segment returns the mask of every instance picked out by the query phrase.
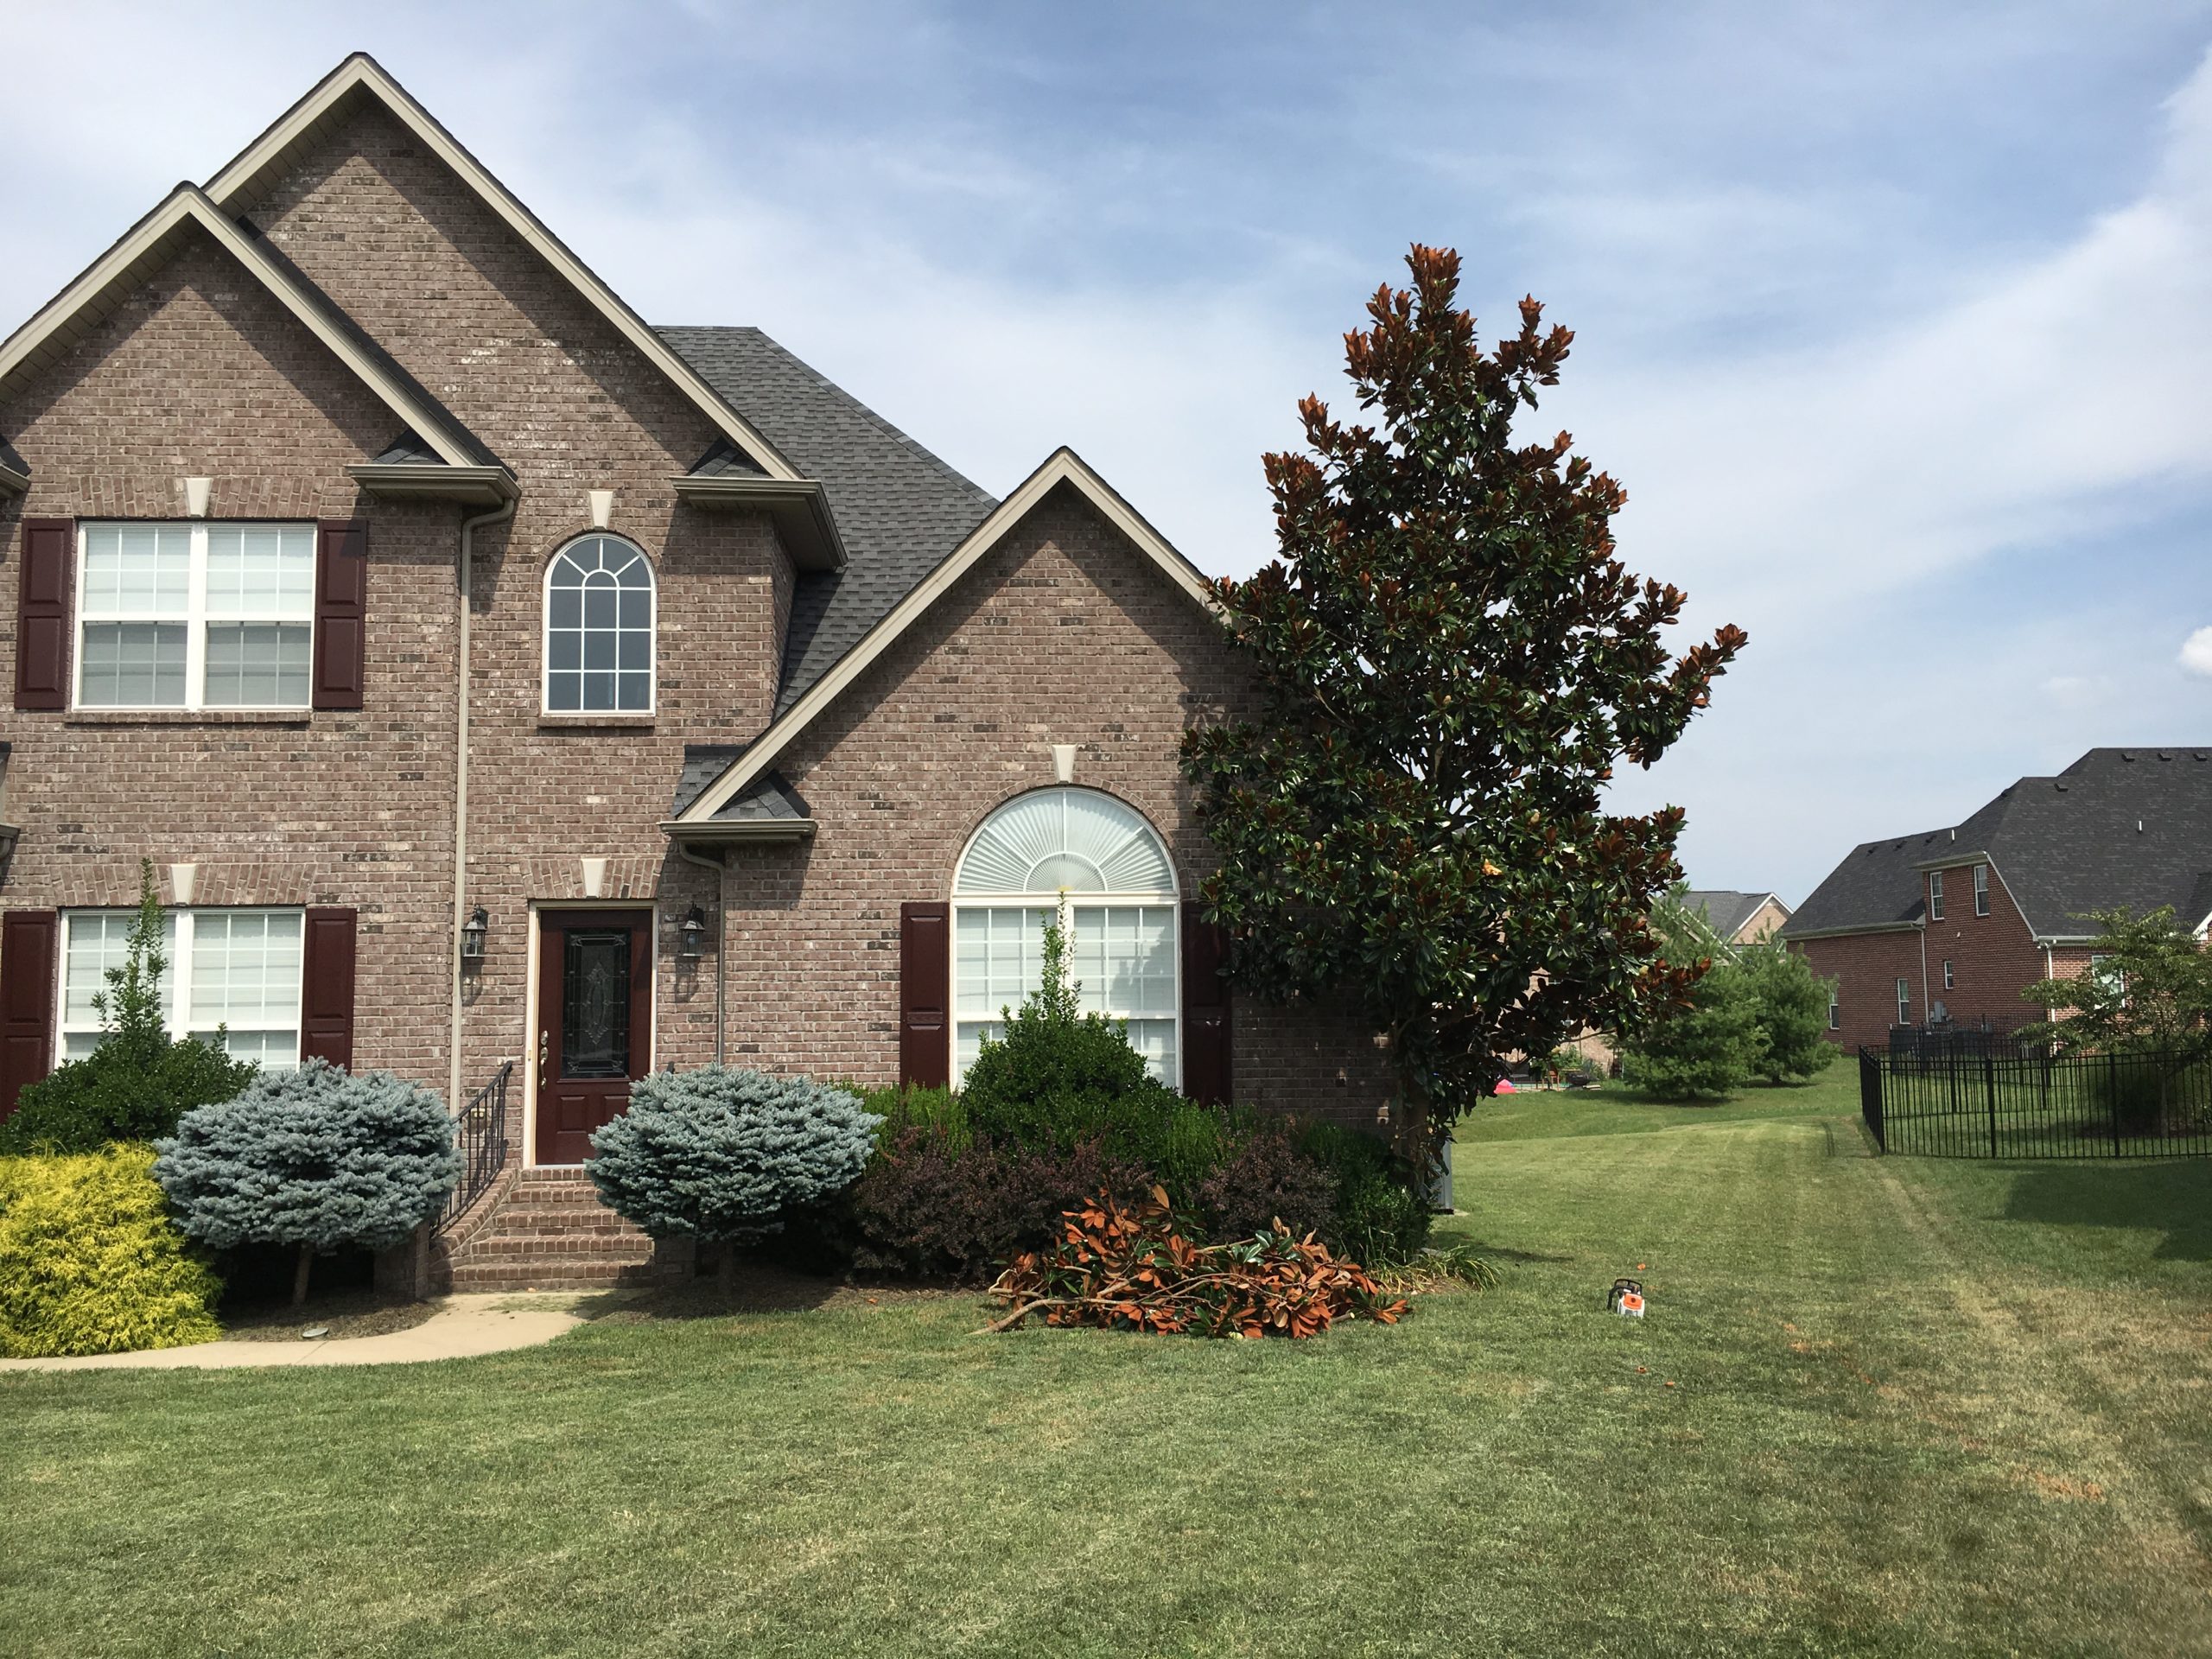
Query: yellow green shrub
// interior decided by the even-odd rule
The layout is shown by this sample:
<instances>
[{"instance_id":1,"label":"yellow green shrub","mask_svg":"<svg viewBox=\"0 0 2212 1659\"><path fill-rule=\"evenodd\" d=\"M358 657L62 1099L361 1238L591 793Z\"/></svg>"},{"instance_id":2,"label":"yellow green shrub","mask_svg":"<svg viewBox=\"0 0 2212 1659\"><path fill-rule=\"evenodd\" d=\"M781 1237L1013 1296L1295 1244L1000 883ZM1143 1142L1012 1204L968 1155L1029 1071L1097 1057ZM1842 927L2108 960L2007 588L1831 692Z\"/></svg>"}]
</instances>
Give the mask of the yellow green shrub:
<instances>
[{"instance_id":1,"label":"yellow green shrub","mask_svg":"<svg viewBox=\"0 0 2212 1659\"><path fill-rule=\"evenodd\" d=\"M184 1345L216 1339L221 1334L210 1312L221 1285L171 1221L162 1192L152 1178L153 1151L143 1145L118 1145L85 1154L0 1159L0 1356L23 1357L81 1355Z\"/></svg>"}]
</instances>

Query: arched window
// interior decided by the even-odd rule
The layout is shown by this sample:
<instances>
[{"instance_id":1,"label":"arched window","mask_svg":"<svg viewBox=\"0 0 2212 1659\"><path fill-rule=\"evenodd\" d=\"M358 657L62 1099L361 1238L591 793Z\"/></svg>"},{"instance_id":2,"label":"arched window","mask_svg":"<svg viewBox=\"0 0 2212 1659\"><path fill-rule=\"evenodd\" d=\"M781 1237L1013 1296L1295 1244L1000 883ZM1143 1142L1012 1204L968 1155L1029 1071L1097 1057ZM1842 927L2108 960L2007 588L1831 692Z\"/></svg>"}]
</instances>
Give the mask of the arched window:
<instances>
[{"instance_id":1,"label":"arched window","mask_svg":"<svg viewBox=\"0 0 2212 1659\"><path fill-rule=\"evenodd\" d=\"M617 536L597 534L581 538L554 556L545 576L544 707L548 712L652 713L654 708L656 597L652 567L639 548Z\"/></svg>"},{"instance_id":2,"label":"arched window","mask_svg":"<svg viewBox=\"0 0 2212 1659\"><path fill-rule=\"evenodd\" d=\"M1084 1007L1128 1021L1128 1039L1162 1083L1179 1087L1178 904L1175 876L1162 840L1140 814L1114 798L1086 789L1060 786L1022 795L998 808L980 825L957 863L954 889L956 1083L976 1057L982 1036L1001 1034L1001 1013L1040 987L1043 931L1057 909L1069 940L1071 968Z\"/></svg>"}]
</instances>

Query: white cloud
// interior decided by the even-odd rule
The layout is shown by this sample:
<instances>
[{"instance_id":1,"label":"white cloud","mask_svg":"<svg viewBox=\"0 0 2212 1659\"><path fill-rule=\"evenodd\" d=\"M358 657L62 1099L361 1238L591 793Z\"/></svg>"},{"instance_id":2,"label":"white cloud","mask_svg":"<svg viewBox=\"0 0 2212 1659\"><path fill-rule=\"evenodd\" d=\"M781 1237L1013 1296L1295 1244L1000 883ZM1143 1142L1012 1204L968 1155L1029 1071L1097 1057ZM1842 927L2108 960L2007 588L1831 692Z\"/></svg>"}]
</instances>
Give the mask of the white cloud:
<instances>
[{"instance_id":1,"label":"white cloud","mask_svg":"<svg viewBox=\"0 0 2212 1659\"><path fill-rule=\"evenodd\" d=\"M2178 655L2178 660L2184 671L2197 677L2212 677L2212 626L2197 629L2190 635L2183 644Z\"/></svg>"}]
</instances>

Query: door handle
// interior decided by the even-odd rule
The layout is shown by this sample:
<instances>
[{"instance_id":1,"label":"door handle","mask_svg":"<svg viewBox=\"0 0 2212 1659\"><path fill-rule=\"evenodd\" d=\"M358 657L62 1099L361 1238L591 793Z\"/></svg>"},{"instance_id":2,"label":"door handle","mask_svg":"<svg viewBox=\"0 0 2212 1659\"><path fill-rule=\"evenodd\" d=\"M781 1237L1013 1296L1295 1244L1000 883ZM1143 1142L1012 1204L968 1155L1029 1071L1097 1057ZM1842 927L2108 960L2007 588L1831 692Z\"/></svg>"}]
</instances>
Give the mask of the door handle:
<instances>
[{"instance_id":1,"label":"door handle","mask_svg":"<svg viewBox=\"0 0 2212 1659\"><path fill-rule=\"evenodd\" d=\"M548 1071L550 1054L550 1032L541 1031L538 1054L538 1084L542 1088L548 1081Z\"/></svg>"}]
</instances>

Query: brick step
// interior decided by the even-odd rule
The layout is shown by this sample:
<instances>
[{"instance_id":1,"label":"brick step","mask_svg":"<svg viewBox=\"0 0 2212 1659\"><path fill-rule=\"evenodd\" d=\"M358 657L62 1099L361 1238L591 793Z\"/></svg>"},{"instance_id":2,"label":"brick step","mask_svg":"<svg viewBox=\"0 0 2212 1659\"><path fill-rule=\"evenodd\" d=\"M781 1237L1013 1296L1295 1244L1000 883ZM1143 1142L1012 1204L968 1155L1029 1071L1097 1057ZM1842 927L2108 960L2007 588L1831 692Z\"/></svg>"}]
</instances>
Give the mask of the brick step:
<instances>
[{"instance_id":1,"label":"brick step","mask_svg":"<svg viewBox=\"0 0 2212 1659\"><path fill-rule=\"evenodd\" d=\"M658 1286L680 1282L682 1274L665 1267L636 1263L573 1262L554 1267L484 1268L456 1264L450 1275L450 1290L456 1294L530 1290L570 1290Z\"/></svg>"}]
</instances>

